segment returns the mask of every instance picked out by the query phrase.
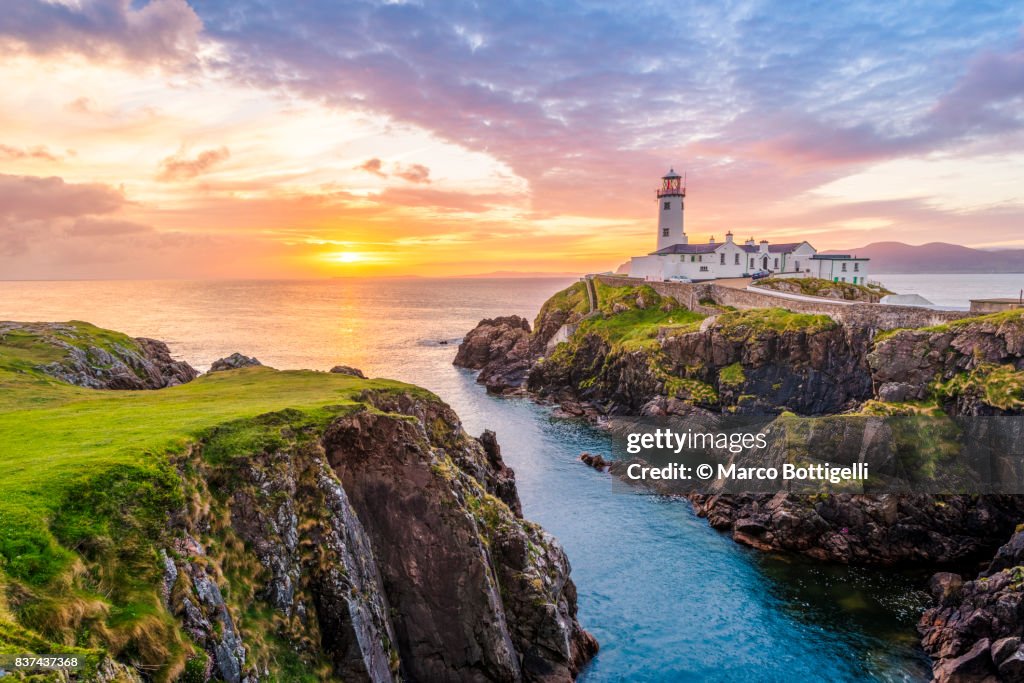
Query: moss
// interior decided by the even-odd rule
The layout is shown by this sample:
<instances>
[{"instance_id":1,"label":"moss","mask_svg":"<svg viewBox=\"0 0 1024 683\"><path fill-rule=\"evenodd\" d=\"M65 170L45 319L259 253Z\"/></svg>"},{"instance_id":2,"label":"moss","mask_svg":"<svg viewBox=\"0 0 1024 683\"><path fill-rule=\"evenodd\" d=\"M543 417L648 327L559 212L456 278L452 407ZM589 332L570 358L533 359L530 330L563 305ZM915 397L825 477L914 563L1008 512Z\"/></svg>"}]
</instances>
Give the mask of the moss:
<instances>
[{"instance_id":1,"label":"moss","mask_svg":"<svg viewBox=\"0 0 1024 683\"><path fill-rule=\"evenodd\" d=\"M729 338L741 340L767 332L781 333L800 332L811 334L836 328L838 324L828 316L793 312L780 308L761 308L725 313L719 316L716 322L717 327Z\"/></svg>"},{"instance_id":2,"label":"moss","mask_svg":"<svg viewBox=\"0 0 1024 683\"><path fill-rule=\"evenodd\" d=\"M1010 365L981 364L971 371L961 373L944 382L938 382L934 387L934 394L941 399L954 399L963 395L977 396L983 403L1001 410L1021 410L1024 406L1024 372Z\"/></svg>"},{"instance_id":3,"label":"moss","mask_svg":"<svg viewBox=\"0 0 1024 683\"><path fill-rule=\"evenodd\" d=\"M864 285L847 282L840 282L819 278L768 278L757 282L755 286L778 291L798 293L804 295L855 301L876 302L880 297L894 293L879 285Z\"/></svg>"},{"instance_id":4,"label":"moss","mask_svg":"<svg viewBox=\"0 0 1024 683\"><path fill-rule=\"evenodd\" d=\"M558 292L550 297L543 305L534 322L534 330L539 329L545 319L556 313L563 313L568 315L570 319L579 318L590 312L589 300L586 290L586 285L582 282L577 282Z\"/></svg>"},{"instance_id":5,"label":"moss","mask_svg":"<svg viewBox=\"0 0 1024 683\"><path fill-rule=\"evenodd\" d=\"M747 380L741 364L737 362L722 368L719 372L719 385L730 388L740 386Z\"/></svg>"},{"instance_id":6,"label":"moss","mask_svg":"<svg viewBox=\"0 0 1024 683\"><path fill-rule=\"evenodd\" d=\"M719 400L718 392L711 385L695 379L674 377L668 377L664 380L666 395L699 403L711 405L716 404Z\"/></svg>"},{"instance_id":7,"label":"moss","mask_svg":"<svg viewBox=\"0 0 1024 683\"><path fill-rule=\"evenodd\" d=\"M1024 327L1024 309L1013 309L994 313L963 318L936 325L917 328L898 328L878 332L873 339L876 346L903 332L910 330L917 332L940 334L952 331L958 331L968 326L980 325L1000 327L1004 325L1010 325Z\"/></svg>"},{"instance_id":8,"label":"moss","mask_svg":"<svg viewBox=\"0 0 1024 683\"><path fill-rule=\"evenodd\" d=\"M864 415L873 416L906 416L915 415L938 416L944 413L934 400L928 401L887 402L872 399L863 404L859 412Z\"/></svg>"}]
</instances>

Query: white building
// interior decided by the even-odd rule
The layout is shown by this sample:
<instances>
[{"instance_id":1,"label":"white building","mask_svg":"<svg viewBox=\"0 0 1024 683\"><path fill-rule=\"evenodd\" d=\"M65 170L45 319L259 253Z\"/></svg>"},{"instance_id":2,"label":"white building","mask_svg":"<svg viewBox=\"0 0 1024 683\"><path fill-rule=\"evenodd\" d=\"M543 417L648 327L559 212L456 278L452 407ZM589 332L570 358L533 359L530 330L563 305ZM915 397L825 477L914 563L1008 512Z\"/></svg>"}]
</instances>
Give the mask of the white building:
<instances>
[{"instance_id":1,"label":"white building","mask_svg":"<svg viewBox=\"0 0 1024 683\"><path fill-rule=\"evenodd\" d=\"M684 204L686 189L681 177L671 169L662 179L661 187L657 191L659 217L656 251L645 256L633 257L630 263L630 276L652 280L666 280L673 277L685 277L693 280L744 277L758 271L766 271L782 277L820 277L838 282L867 283L869 259L843 255L819 255L814 247L806 241L790 243L770 244L766 239L758 242L751 238L741 243L734 241L732 232L727 232L723 243L713 238L706 244L689 244L684 228Z\"/></svg>"}]
</instances>

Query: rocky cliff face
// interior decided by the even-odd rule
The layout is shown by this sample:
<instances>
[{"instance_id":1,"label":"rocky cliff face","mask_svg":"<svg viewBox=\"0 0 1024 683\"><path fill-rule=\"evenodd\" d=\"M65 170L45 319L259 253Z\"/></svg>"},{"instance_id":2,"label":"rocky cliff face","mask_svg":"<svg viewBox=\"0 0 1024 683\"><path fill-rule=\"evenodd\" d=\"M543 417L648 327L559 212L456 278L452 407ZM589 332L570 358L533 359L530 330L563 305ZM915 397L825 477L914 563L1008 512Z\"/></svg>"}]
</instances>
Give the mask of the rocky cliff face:
<instances>
[{"instance_id":1,"label":"rocky cliff face","mask_svg":"<svg viewBox=\"0 0 1024 683\"><path fill-rule=\"evenodd\" d=\"M1024 516L1024 501L1018 496L960 496L892 495L871 496L847 494L804 496L781 493L774 495L741 494L712 496L693 494L689 496L698 515L705 517L714 528L730 533L734 541L762 550L781 550L801 553L820 560L865 566L961 566L983 556L1009 535Z\"/></svg>"},{"instance_id":2,"label":"rocky cliff face","mask_svg":"<svg viewBox=\"0 0 1024 683\"><path fill-rule=\"evenodd\" d=\"M998 552L987 568L974 580L964 581L959 575L950 573L935 574L930 585L936 606L923 613L919 623L923 647L934 660L933 673L936 681L943 683L962 681L1024 681L1024 566L1024 532L1018 531Z\"/></svg>"},{"instance_id":3,"label":"rocky cliff face","mask_svg":"<svg viewBox=\"0 0 1024 683\"><path fill-rule=\"evenodd\" d=\"M456 366L479 370L477 381L482 384L492 393L513 393L520 389L532 364L534 356L531 350L531 330L528 322L517 315L483 320L467 334L459 348L454 362Z\"/></svg>"},{"instance_id":4,"label":"rocky cliff face","mask_svg":"<svg viewBox=\"0 0 1024 683\"><path fill-rule=\"evenodd\" d=\"M287 415L269 416L264 426L286 438L276 448L211 458L200 446L178 465L193 491L193 502L178 518L172 544L164 550L166 603L204 654L195 668L232 682L261 680L279 673L284 652L303 670L322 671L347 681L570 681L598 647L576 620L576 597L566 556L555 540L522 517L512 471L504 465L493 433L474 439L464 433L455 414L434 398L372 391L364 396L365 406L334 419L326 428L296 428Z\"/></svg>"},{"instance_id":5,"label":"rocky cliff face","mask_svg":"<svg viewBox=\"0 0 1024 683\"><path fill-rule=\"evenodd\" d=\"M961 415L994 415L1019 414L1024 407L1024 342L1024 316L1011 312L972 318L933 328L901 330L878 339L868 358L877 395L882 400L890 402L920 401L935 398L947 413Z\"/></svg>"},{"instance_id":6,"label":"rocky cliff face","mask_svg":"<svg viewBox=\"0 0 1024 683\"><path fill-rule=\"evenodd\" d=\"M81 322L59 323L38 323L0 322L0 341L13 346L20 345L25 352L25 358L34 368L63 382L88 388L121 390L142 389L157 389L189 382L199 375L187 362L173 360L166 344L157 340L145 338L133 338Z\"/></svg>"}]
</instances>

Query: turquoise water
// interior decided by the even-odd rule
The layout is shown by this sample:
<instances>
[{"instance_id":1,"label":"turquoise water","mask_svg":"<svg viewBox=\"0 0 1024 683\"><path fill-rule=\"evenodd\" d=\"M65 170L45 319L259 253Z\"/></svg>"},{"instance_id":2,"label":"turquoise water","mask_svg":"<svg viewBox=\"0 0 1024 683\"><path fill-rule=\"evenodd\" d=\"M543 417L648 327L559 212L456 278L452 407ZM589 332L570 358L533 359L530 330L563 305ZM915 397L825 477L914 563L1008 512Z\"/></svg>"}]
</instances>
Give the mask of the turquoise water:
<instances>
[{"instance_id":1,"label":"turquoise water","mask_svg":"<svg viewBox=\"0 0 1024 683\"><path fill-rule=\"evenodd\" d=\"M470 373L452 367L457 340L481 318L516 312L531 318L550 294L569 283L565 280L393 281L336 281L304 282L0 282L0 319L29 320L81 319L134 334L168 340L175 354L200 367L238 350L277 368L328 368L340 362L360 367L371 376L386 376L417 383L436 392L457 410L471 434L494 428L508 463L515 469L526 516L538 522L561 541L568 553L579 593L580 620L601 642L601 652L581 677L588 683L611 681L778 681L929 680L928 662L918 648L915 629L923 577L822 566L791 557L770 557L737 545L695 516L686 502L612 490L610 478L577 462L582 450L608 452L604 436L581 422L553 419L547 410L525 400L488 397Z\"/></svg>"}]
</instances>

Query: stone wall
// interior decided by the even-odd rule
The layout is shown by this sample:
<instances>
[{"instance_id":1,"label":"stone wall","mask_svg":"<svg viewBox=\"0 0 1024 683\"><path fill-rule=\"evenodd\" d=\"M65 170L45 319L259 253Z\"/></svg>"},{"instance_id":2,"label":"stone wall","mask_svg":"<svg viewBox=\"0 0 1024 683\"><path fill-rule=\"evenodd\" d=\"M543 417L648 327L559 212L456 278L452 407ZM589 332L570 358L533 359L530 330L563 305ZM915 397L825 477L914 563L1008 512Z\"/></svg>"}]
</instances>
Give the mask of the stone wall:
<instances>
[{"instance_id":1,"label":"stone wall","mask_svg":"<svg viewBox=\"0 0 1024 683\"><path fill-rule=\"evenodd\" d=\"M600 275L595 277L605 284L613 286L647 284L663 296L671 296L692 310L708 314L720 312L701 304L701 300L711 300L720 305L730 306L743 310L757 308L776 307L802 313L823 314L852 327L860 327L878 330L932 326L975 315L969 312L934 310L930 308L863 303L844 303L825 300L809 301L782 298L762 293L726 287L709 282L688 284L671 282L645 281L629 277Z\"/></svg>"}]
</instances>

